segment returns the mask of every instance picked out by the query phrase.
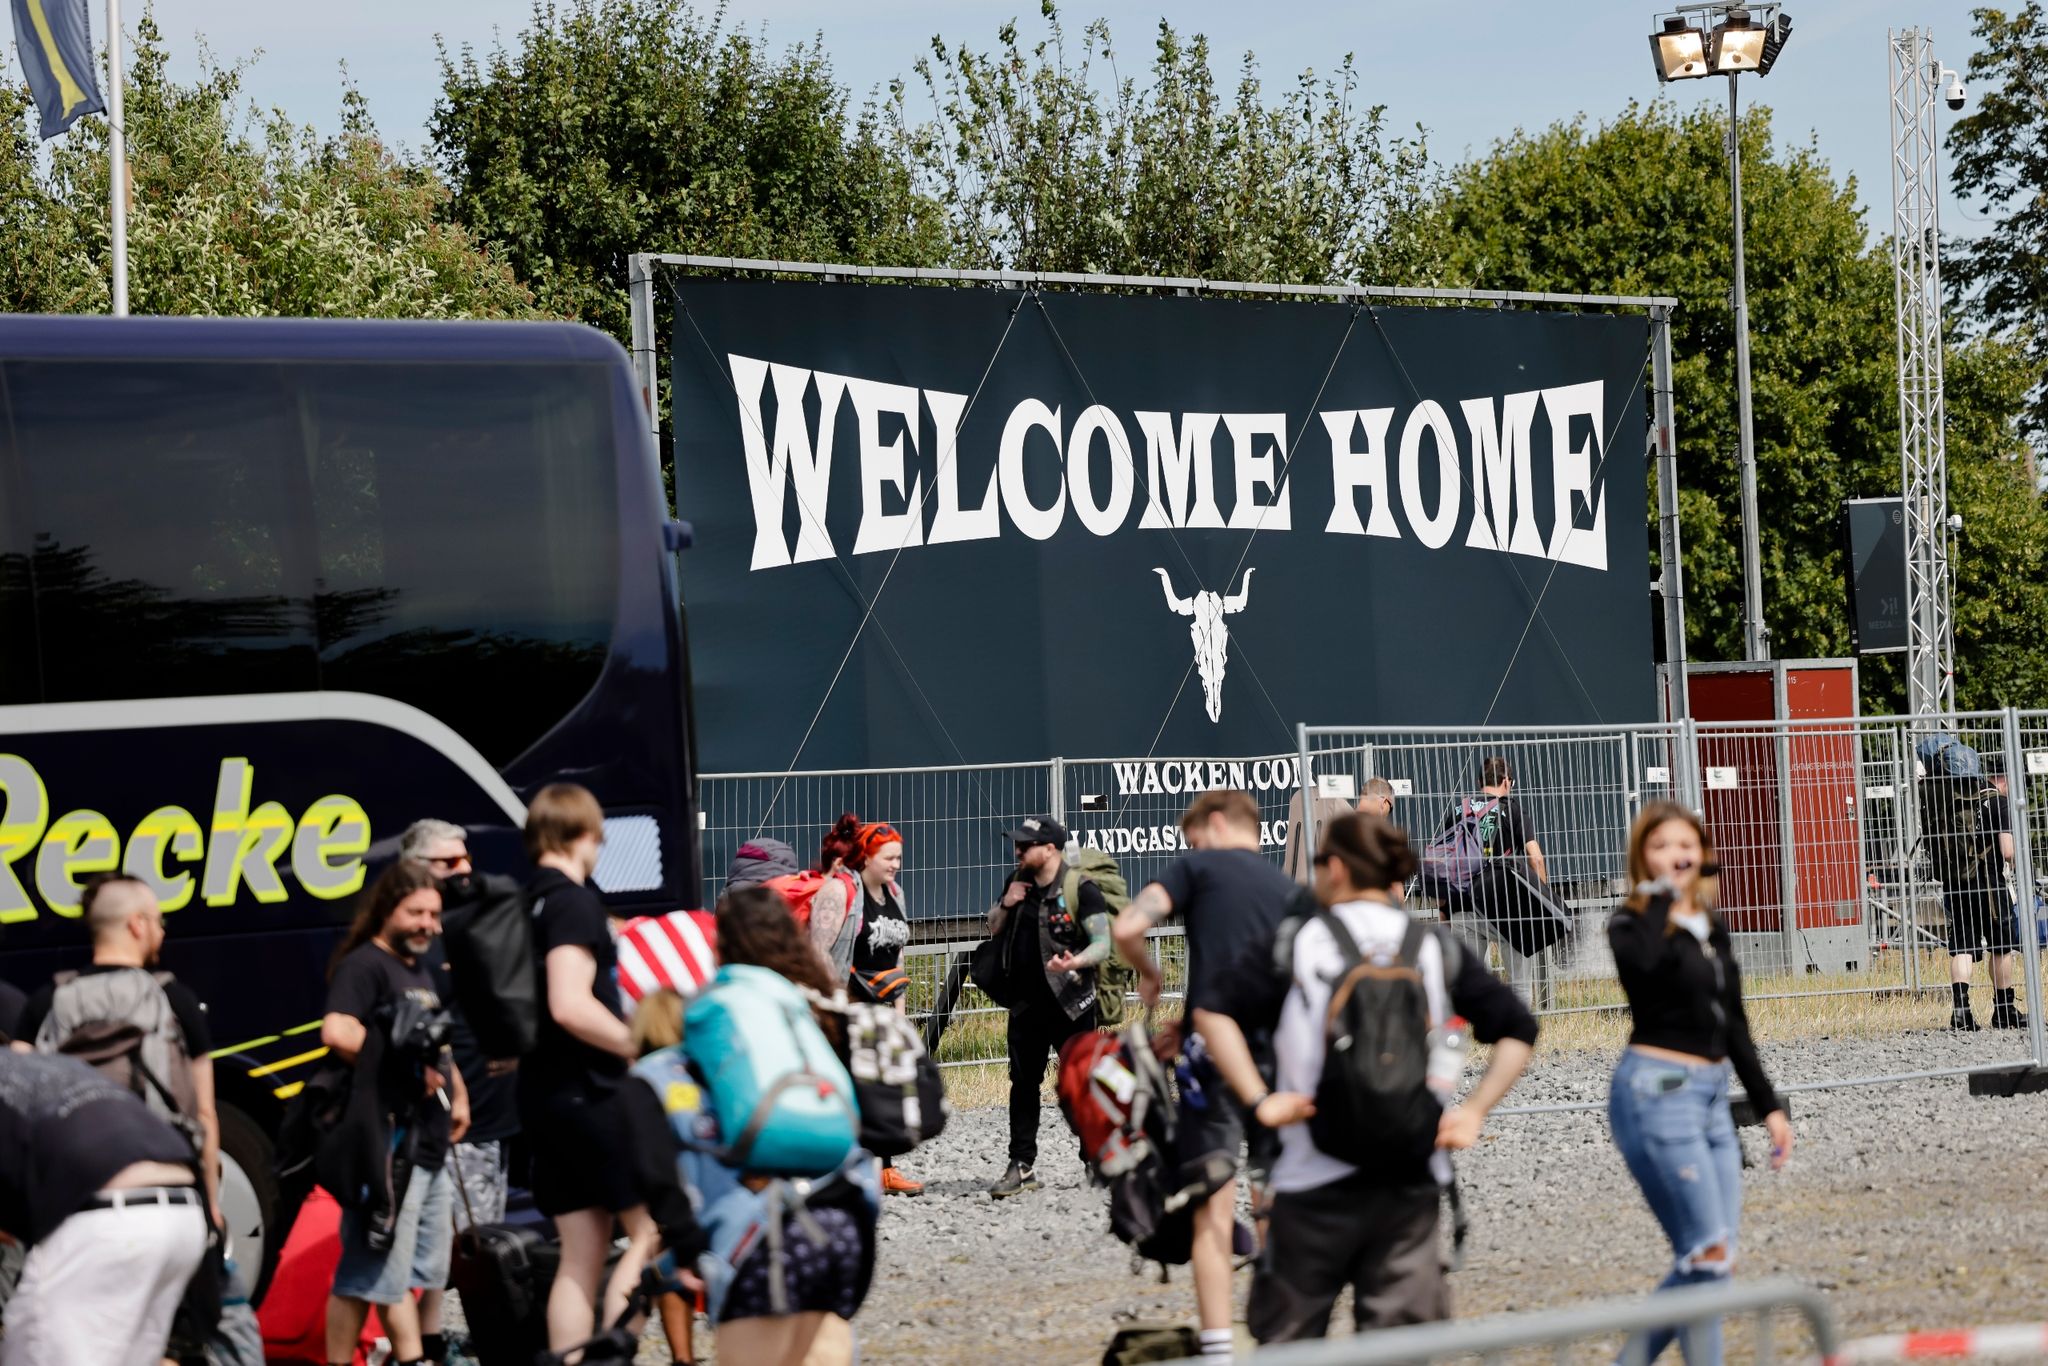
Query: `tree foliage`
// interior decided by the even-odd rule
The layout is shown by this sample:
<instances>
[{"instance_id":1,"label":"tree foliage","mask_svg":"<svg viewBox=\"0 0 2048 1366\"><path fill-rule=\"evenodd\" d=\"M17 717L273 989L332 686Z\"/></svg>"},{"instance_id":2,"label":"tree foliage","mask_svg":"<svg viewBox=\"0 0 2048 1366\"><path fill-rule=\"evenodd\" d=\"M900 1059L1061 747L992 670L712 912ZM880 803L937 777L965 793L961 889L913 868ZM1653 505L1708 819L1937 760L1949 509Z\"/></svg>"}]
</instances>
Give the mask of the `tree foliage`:
<instances>
[{"instance_id":1,"label":"tree foliage","mask_svg":"<svg viewBox=\"0 0 2048 1366\"><path fill-rule=\"evenodd\" d=\"M1660 102L1631 108L1597 130L1580 121L1508 139L1456 173L1440 208L1453 270L1464 283L1492 288L1672 295L1676 420L1687 610L1695 658L1740 658L1741 588L1730 215L1723 116L1709 108L1683 114ZM1844 499L1894 494L1900 489L1892 284L1887 247L1867 245L1861 210L1811 146L1782 152L1773 145L1768 110L1748 113L1741 128L1765 611L1778 657L1839 656L1849 649L1838 524ZM2048 517L2011 455L2026 382L2014 348L1990 339L1950 345L1948 400L1952 503L1966 520L1957 562L1959 698L1965 705L2048 700L2048 669L2037 649L2048 600L2048 567L2039 552ZM1873 706L1903 700L1895 666L1869 668Z\"/></svg>"},{"instance_id":2,"label":"tree foliage","mask_svg":"<svg viewBox=\"0 0 2048 1366\"><path fill-rule=\"evenodd\" d=\"M2048 435L2048 329L2042 325L2048 310L2048 125L2048 19L2039 0L2032 0L2015 14L1987 7L1973 10L1974 31L1982 46L1968 65L1974 111L1954 123L1947 138L1957 192L1983 202L1995 215L1989 230L1977 238L1949 244L1950 276L1958 303L1973 305L1982 321L2009 331L2029 349L2035 368L2030 427L2036 438Z\"/></svg>"},{"instance_id":3,"label":"tree foliage","mask_svg":"<svg viewBox=\"0 0 2048 1366\"><path fill-rule=\"evenodd\" d=\"M1207 39L1159 25L1149 82L1119 76L1107 23L1088 24L1073 56L1053 0L1042 0L1048 36L1026 49L1013 22L998 30L999 50L989 55L937 39L914 69L933 112L917 122L901 80L888 107L897 144L925 189L944 206L954 263L967 267L1157 275L1272 282L1428 282L1440 263L1440 244L1428 218L1433 176L1423 141L1388 137L1383 106L1360 107L1358 70L1348 55L1328 77L1306 72L1271 99L1249 54L1243 60L1234 96L1216 89Z\"/></svg>"},{"instance_id":4,"label":"tree foliage","mask_svg":"<svg viewBox=\"0 0 2048 1366\"><path fill-rule=\"evenodd\" d=\"M434 178L397 162L381 145L359 99L350 99L341 135L324 140L275 113L254 133L237 126L239 71L213 68L192 85L171 81L160 32L145 14L126 79L127 142L133 203L129 218L130 304L136 313L388 317L522 317L535 312L531 297L506 266L492 259L469 234L438 219L447 194ZM31 104L25 86L0 86L0 310L103 313L110 305L109 161L105 120L84 120L39 159Z\"/></svg>"},{"instance_id":5,"label":"tree foliage","mask_svg":"<svg viewBox=\"0 0 2048 1366\"><path fill-rule=\"evenodd\" d=\"M501 249L548 306L627 337L627 257L634 252L673 252L856 263L939 264L945 241L935 204L914 192L908 170L891 152L875 110L854 111L819 42L772 55L761 37L723 28L722 14L703 19L682 0L541 0L512 47L442 56L442 90L430 124L433 154L452 189L454 218Z\"/></svg>"}]
</instances>

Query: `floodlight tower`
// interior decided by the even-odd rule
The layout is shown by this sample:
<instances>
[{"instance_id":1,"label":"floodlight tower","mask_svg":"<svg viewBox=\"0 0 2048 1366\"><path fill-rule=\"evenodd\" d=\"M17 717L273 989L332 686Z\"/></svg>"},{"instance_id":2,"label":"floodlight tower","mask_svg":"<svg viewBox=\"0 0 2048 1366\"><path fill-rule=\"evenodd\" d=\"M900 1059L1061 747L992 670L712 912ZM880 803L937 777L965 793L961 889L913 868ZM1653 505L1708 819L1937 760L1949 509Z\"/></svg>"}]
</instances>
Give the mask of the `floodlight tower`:
<instances>
[{"instance_id":1,"label":"floodlight tower","mask_svg":"<svg viewBox=\"0 0 2048 1366\"><path fill-rule=\"evenodd\" d=\"M1897 328L1897 365L1906 557L1907 672L1909 712L1917 717L1954 711L1954 648L1950 556L1952 523L1947 504L1938 213L1939 183L1935 100L1938 86L1951 109L1961 109L1966 95L1959 76L1934 58L1929 31L1913 29L1889 33L1893 204L1892 240Z\"/></svg>"}]
</instances>

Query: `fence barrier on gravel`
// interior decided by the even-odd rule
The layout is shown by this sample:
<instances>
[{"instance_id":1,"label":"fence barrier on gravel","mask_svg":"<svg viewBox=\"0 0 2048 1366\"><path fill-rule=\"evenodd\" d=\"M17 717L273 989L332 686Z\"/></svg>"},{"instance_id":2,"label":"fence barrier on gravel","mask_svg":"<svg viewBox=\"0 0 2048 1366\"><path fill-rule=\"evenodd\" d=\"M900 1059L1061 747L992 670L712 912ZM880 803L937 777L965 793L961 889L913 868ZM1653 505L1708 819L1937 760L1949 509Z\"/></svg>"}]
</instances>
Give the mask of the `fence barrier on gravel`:
<instances>
[{"instance_id":1,"label":"fence barrier on gravel","mask_svg":"<svg viewBox=\"0 0 2048 1366\"><path fill-rule=\"evenodd\" d=\"M1483 760L1504 757L1574 933L1535 959L1498 944L1489 950L1543 1015L1547 1048L1618 1049L1626 1022L1602 927L1628 889L1625 848L1629 825L1648 802L1669 798L1700 812L1718 847L1723 912L1733 933L1757 1035L1786 1091L2043 1065L2040 894L2048 875L2048 712L2004 711L1943 716L1553 727L1301 727L1297 753L1242 759L1106 759L862 771L707 775L703 780L705 867L720 874L741 842L764 835L786 840L806 859L841 811L892 822L906 837L905 887L922 942L911 947L912 1012L926 1020L943 1063L999 1062L1006 1056L1002 1012L964 980L980 917L1013 865L1005 831L1033 813L1061 818L1078 842L1114 853L1135 891L1179 851L1178 816L1193 795L1214 786L1243 787L1259 801L1264 851L1278 861L1303 795L1349 804L1367 777L1385 777L1396 788L1395 817L1424 841L1464 797L1476 794ZM1914 747L1936 730L1966 741L2007 781L2023 992L2030 1028L1950 1035L1947 909L1926 841L1928 786ZM1177 929L1166 927L1154 939L1175 992L1185 960ZM1991 1024L1989 973L1973 965L1978 1022ZM1540 1109L1590 1109L1604 1102L1591 1093ZM1462 915L1453 919L1482 943L1500 936Z\"/></svg>"},{"instance_id":2,"label":"fence barrier on gravel","mask_svg":"<svg viewBox=\"0 0 2048 1366\"><path fill-rule=\"evenodd\" d=\"M1604 1301L1551 1310L1411 1326L1265 1348L1245 1359L1259 1366L1394 1366L1475 1360L1485 1363L1507 1362L1510 1353L1549 1347L1557 1363L1572 1361L1572 1346L1719 1319L1746 1318L1751 1326L1748 1343L1740 1344L1731 1325L1731 1346L1747 1346L1746 1358L1762 1364L1777 1361L1776 1322L1786 1311L1797 1315L1805 1324L1809 1341L1799 1348L1817 1353L1823 1362L1834 1362L1840 1344L1832 1317L1820 1292L1794 1281L1780 1278L1683 1287L1642 1299ZM1628 1366L1645 1360L1633 1340L1619 1359ZM1198 1366L1199 1358L1189 1358L1178 1366Z\"/></svg>"}]
</instances>

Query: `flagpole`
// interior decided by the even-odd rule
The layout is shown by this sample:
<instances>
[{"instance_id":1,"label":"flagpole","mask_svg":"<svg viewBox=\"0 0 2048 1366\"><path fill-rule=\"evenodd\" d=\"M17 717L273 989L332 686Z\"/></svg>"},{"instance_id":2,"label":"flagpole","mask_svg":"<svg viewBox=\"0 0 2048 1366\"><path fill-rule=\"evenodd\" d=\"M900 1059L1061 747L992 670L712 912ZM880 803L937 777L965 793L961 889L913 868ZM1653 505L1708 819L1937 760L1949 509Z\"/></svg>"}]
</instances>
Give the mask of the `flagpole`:
<instances>
[{"instance_id":1,"label":"flagpole","mask_svg":"<svg viewBox=\"0 0 2048 1366\"><path fill-rule=\"evenodd\" d=\"M112 273L112 315L127 316L128 310L126 167L123 102L122 35L119 0L107 0L108 32L110 203Z\"/></svg>"}]
</instances>

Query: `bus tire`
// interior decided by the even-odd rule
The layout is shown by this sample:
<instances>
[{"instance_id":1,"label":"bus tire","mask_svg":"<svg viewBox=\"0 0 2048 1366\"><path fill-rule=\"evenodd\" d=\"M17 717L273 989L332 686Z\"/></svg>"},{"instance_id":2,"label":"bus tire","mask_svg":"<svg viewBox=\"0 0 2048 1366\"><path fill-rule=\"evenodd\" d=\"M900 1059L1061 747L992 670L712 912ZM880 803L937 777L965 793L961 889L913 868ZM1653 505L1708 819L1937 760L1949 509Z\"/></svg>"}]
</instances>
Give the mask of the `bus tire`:
<instances>
[{"instance_id":1,"label":"bus tire","mask_svg":"<svg viewBox=\"0 0 2048 1366\"><path fill-rule=\"evenodd\" d=\"M249 1288L251 1303L260 1303L274 1271L287 1230L275 1228L279 1189L273 1166L274 1145L269 1135L243 1112L231 1105L221 1105L218 1110L222 1167L221 1197L237 1266Z\"/></svg>"}]
</instances>

